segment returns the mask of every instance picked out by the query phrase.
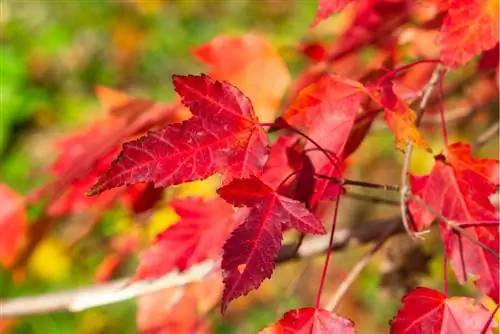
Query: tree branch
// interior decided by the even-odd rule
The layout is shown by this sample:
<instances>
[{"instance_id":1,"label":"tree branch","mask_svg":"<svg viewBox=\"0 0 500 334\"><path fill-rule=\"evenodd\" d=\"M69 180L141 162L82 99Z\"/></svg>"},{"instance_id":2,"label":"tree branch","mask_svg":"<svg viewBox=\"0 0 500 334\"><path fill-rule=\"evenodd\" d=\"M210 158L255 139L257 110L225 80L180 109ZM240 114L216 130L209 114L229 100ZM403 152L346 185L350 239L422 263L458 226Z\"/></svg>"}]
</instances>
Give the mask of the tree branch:
<instances>
[{"instance_id":1,"label":"tree branch","mask_svg":"<svg viewBox=\"0 0 500 334\"><path fill-rule=\"evenodd\" d=\"M407 200L407 194L409 190L408 178L408 174L413 148L413 142L409 141L406 147L401 175L400 198L400 210L401 212L403 225L408 234L415 240L416 235L411 228L408 220L406 200ZM440 78L443 68L441 64L438 64L434 70L431 77L424 90L422 98L420 102L417 117L415 124L418 127L422 121L423 115L433 91Z\"/></svg>"},{"instance_id":2,"label":"tree branch","mask_svg":"<svg viewBox=\"0 0 500 334\"><path fill-rule=\"evenodd\" d=\"M477 150L491 139L498 133L500 129L500 124L498 120L497 122L493 124L488 128L473 142L472 147L472 152L478 151Z\"/></svg>"},{"instance_id":3,"label":"tree branch","mask_svg":"<svg viewBox=\"0 0 500 334\"><path fill-rule=\"evenodd\" d=\"M218 267L218 263L213 261L205 261L181 273L177 272L172 272L153 282L143 281L130 283L130 277L112 281L104 284L33 296L19 297L0 301L0 313L2 317L15 317L61 311L77 312L99 306L107 305L134 298L138 296L155 292L168 288L177 287L201 280ZM397 224L398 228L392 231L392 235L404 233L399 216L388 219L372 221L352 227L338 230L335 234L332 250L337 251L359 244L379 240L389 225ZM316 236L305 239L297 253L295 244L287 244L282 246L276 261L278 264L324 254L328 249L328 241L328 236Z\"/></svg>"}]
</instances>

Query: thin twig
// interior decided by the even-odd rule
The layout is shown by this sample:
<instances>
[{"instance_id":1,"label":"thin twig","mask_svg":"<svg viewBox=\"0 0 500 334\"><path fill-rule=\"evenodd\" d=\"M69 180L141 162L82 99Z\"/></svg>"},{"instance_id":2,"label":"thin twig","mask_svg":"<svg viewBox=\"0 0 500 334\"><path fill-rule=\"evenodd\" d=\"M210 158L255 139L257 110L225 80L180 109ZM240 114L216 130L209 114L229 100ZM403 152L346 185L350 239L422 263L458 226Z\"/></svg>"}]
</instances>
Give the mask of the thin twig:
<instances>
[{"instance_id":1,"label":"thin twig","mask_svg":"<svg viewBox=\"0 0 500 334\"><path fill-rule=\"evenodd\" d=\"M378 197L361 194L349 192L345 192L344 197L345 197L353 199L358 200L369 202L375 204L384 204L394 206L399 206L399 201L395 200Z\"/></svg>"},{"instance_id":2,"label":"thin twig","mask_svg":"<svg viewBox=\"0 0 500 334\"><path fill-rule=\"evenodd\" d=\"M489 127L473 142L471 150L474 152L476 151L495 136L499 131L500 129L500 124L498 120L497 122L493 124Z\"/></svg>"},{"instance_id":3,"label":"thin twig","mask_svg":"<svg viewBox=\"0 0 500 334\"><path fill-rule=\"evenodd\" d=\"M315 176L321 179L325 179L338 184L356 186L368 188L372 188L384 190L388 191L392 191L399 192L399 186L393 185L388 185L368 182L362 181L352 180L343 178L331 177L326 175L316 174L315 175Z\"/></svg>"},{"instance_id":4,"label":"thin twig","mask_svg":"<svg viewBox=\"0 0 500 334\"><path fill-rule=\"evenodd\" d=\"M403 224L408 234L412 239L416 239L417 237L410 225L407 214L407 194L409 190L408 178L408 174L413 148L413 143L410 139L406 147L401 175L400 198L400 208ZM419 108L415 125L418 127L423 117L424 112L431 95L441 75L443 68L441 64L438 64L434 70L429 81L424 89L422 98L419 105Z\"/></svg>"},{"instance_id":5,"label":"thin twig","mask_svg":"<svg viewBox=\"0 0 500 334\"><path fill-rule=\"evenodd\" d=\"M44 294L35 296L17 297L0 301L0 317L15 317L61 311L78 312L91 308L116 303L142 295L162 290L166 288L180 286L203 279L217 265L212 261L205 261L182 273L176 272L170 273L157 280L149 282L141 281L130 284L130 277L112 281L104 284ZM399 216L388 219L368 222L344 229L339 229L335 234L332 250L339 251L363 243L368 243L378 240L381 234L389 224L395 224L401 228L401 221ZM279 264L301 259L322 255L329 249L329 235L323 236L316 236L305 239L297 253L295 244L286 244L282 246L276 261ZM404 229L400 228L392 232L395 234L403 233Z\"/></svg>"},{"instance_id":6,"label":"thin twig","mask_svg":"<svg viewBox=\"0 0 500 334\"><path fill-rule=\"evenodd\" d=\"M342 282L336 290L334 294L329 300L323 309L330 311L334 311L340 301L360 274L368 264L373 257L378 251L393 234L393 231L397 229L398 225L392 224L386 229L384 234L380 238L373 246L356 264L351 270L347 276Z\"/></svg>"}]
</instances>

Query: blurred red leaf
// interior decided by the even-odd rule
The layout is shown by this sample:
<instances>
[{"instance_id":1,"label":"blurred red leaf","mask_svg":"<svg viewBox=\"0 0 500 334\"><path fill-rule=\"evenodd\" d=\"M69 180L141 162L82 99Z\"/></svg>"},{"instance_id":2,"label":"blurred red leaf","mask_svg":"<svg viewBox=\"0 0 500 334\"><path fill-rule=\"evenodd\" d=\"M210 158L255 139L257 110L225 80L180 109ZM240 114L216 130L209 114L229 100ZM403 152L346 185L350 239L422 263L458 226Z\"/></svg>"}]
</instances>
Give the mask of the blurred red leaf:
<instances>
[{"instance_id":1,"label":"blurred red leaf","mask_svg":"<svg viewBox=\"0 0 500 334\"><path fill-rule=\"evenodd\" d=\"M182 271L194 265L207 259L215 259L220 257L224 242L234 228L243 218L240 212L235 213L231 205L220 198L216 198L208 201L198 198L187 198L180 200L174 200L170 204L180 218L178 223L168 228L157 236L155 242L147 249L141 253L139 266L136 272L136 278L141 279L161 276L176 268Z\"/></svg>"},{"instance_id":2,"label":"blurred red leaf","mask_svg":"<svg viewBox=\"0 0 500 334\"><path fill-rule=\"evenodd\" d=\"M299 202L277 194L274 190L254 177L250 179L237 179L218 190L218 194L227 201L236 206L251 206L250 212L244 221L234 231L224 245L224 253L222 261L222 267L225 286L221 306L222 313L226 310L228 303L232 300L249 292L258 287L265 278L269 278L274 270L276 257L279 251L284 229L295 228L304 233L320 234L324 232L324 228L319 220Z\"/></svg>"},{"instance_id":3,"label":"blurred red leaf","mask_svg":"<svg viewBox=\"0 0 500 334\"><path fill-rule=\"evenodd\" d=\"M28 220L23 201L24 201L23 197L16 192L5 185L0 184L0 259L0 263L6 267L11 265L15 259L22 246L26 236L28 226Z\"/></svg>"},{"instance_id":4,"label":"blurred red leaf","mask_svg":"<svg viewBox=\"0 0 500 334\"><path fill-rule=\"evenodd\" d=\"M308 43L302 43L299 47L299 51L312 60L312 61L317 62L321 61L326 59L328 55L328 48L324 43L318 42L310 42Z\"/></svg>"},{"instance_id":5,"label":"blurred red leaf","mask_svg":"<svg viewBox=\"0 0 500 334\"><path fill-rule=\"evenodd\" d=\"M157 132L152 132L134 141L124 144L122 152L109 169L90 190L90 194L94 195L110 188L142 182L153 182L157 188L195 180L204 179L217 172L222 172L226 182L235 177L246 177L260 174L267 158L267 136L254 114L251 102L234 86L216 81L205 75L199 76L174 76L173 81L176 89L183 99L183 103L193 112L193 117L181 123L172 124Z\"/></svg>"},{"instance_id":6,"label":"blurred red leaf","mask_svg":"<svg viewBox=\"0 0 500 334\"><path fill-rule=\"evenodd\" d=\"M441 47L442 59L447 66L454 67L458 67L468 62L473 57L483 51L493 48L499 42L499 21L500 17L498 0L452 0L446 2L448 9L447 15L445 16L438 40L438 43Z\"/></svg>"},{"instance_id":7,"label":"blurred red leaf","mask_svg":"<svg viewBox=\"0 0 500 334\"><path fill-rule=\"evenodd\" d=\"M318 6L316 14L315 20L312 25L314 27L321 21L327 18L331 15L340 11L348 4L353 0L318 0Z\"/></svg>"},{"instance_id":8,"label":"blurred red leaf","mask_svg":"<svg viewBox=\"0 0 500 334\"><path fill-rule=\"evenodd\" d=\"M465 333L492 333L492 329L495 325L494 321L488 324L490 317L489 311L476 304L475 299L462 297L453 297L449 298L437 291L432 289L420 287L413 290L402 298L403 305L391 322L391 333L420 334Z\"/></svg>"},{"instance_id":9,"label":"blurred red leaf","mask_svg":"<svg viewBox=\"0 0 500 334\"><path fill-rule=\"evenodd\" d=\"M222 284L219 277L209 277L198 283L192 283L183 287L169 289L139 297L137 303L137 321L138 333L143 334L162 334L177 333L182 334L186 333L207 334L211 333L210 328L210 324L206 318L205 314L216 304L220 296Z\"/></svg>"},{"instance_id":10,"label":"blurred red leaf","mask_svg":"<svg viewBox=\"0 0 500 334\"><path fill-rule=\"evenodd\" d=\"M155 188L151 182L146 184L137 184L132 187L127 188L127 190L122 199L125 205L131 209L133 213L138 214L145 212L151 209L162 199L164 190L163 188Z\"/></svg>"},{"instance_id":11,"label":"blurred red leaf","mask_svg":"<svg viewBox=\"0 0 500 334\"><path fill-rule=\"evenodd\" d=\"M308 308L297 309L291 310L284 314L283 318L260 332L260 334L312 334L325 334L329 333L348 334L355 334L356 332L353 322L347 319L325 310L308 307Z\"/></svg>"},{"instance_id":12,"label":"blurred red leaf","mask_svg":"<svg viewBox=\"0 0 500 334\"><path fill-rule=\"evenodd\" d=\"M99 283L105 282L111 279L115 273L125 261L129 255L135 251L139 245L138 235L135 233L126 233L128 234L119 235L113 239L112 244L113 253L107 255L104 259L99 265L96 271L95 277L95 281Z\"/></svg>"},{"instance_id":13,"label":"blurred red leaf","mask_svg":"<svg viewBox=\"0 0 500 334\"><path fill-rule=\"evenodd\" d=\"M247 34L239 37L235 37L224 35L218 37L200 46L193 51L194 55L202 62L211 67L210 76L217 80L224 80L237 86L251 100L260 121L265 122L271 122L275 117L281 100L291 80L289 72L284 61L276 51L263 37L253 34Z\"/></svg>"}]
</instances>

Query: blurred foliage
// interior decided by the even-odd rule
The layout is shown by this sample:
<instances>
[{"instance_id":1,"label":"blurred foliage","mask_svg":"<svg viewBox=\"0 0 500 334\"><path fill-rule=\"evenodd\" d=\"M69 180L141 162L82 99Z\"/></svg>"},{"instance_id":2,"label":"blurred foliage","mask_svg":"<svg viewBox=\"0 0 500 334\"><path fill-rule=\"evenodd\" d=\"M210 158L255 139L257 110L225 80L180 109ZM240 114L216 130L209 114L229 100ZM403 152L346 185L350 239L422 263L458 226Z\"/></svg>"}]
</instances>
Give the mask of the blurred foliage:
<instances>
[{"instance_id":1,"label":"blurred foliage","mask_svg":"<svg viewBox=\"0 0 500 334\"><path fill-rule=\"evenodd\" d=\"M101 113L93 89L98 84L117 88L135 96L141 96L166 102L174 96L170 81L170 75L201 72L204 68L189 54L192 48L221 34L262 33L283 51L284 58L295 56L285 49L300 39L314 16L316 1L301 1L291 4L274 1L193 1L189 0L169 1L156 0L90 1L8 1L2 1L0 66L1 70L0 129L0 181L25 194L46 179L46 168L54 158L53 140L64 133L77 129ZM16 284L5 271L0 271L0 288L2 297L34 294L87 284L93 281L96 267L110 250L103 246L103 240L128 229L131 224L119 209L105 213L94 232L86 241L69 250L53 234L39 246L30 261L23 284ZM41 315L26 318L12 326L14 333L135 333L135 302L129 301L121 304L74 314ZM154 213L145 236L150 240L159 231L177 220L171 209L162 209ZM267 310L256 308L249 317L251 331L261 328L274 319L272 315L257 321ZM185 195L196 193L209 198L208 187L191 183L180 192ZM231 328L225 329L221 324L218 333L234 332ZM29 210L31 216L38 216L36 207ZM84 218L76 216L77 223L82 223Z\"/></svg>"},{"instance_id":2,"label":"blurred foliage","mask_svg":"<svg viewBox=\"0 0 500 334\"><path fill-rule=\"evenodd\" d=\"M37 1L3 0L1 9L0 106L0 181L25 194L46 180L46 168L55 157L53 140L62 134L79 128L88 121L97 117L100 111L94 92L95 85L105 85L122 90L133 96L140 96L161 101L170 101L174 95L170 81L170 75L202 72L203 68L190 54L191 49L221 34L262 33L270 40L287 62L293 75L300 71L303 59L292 49L308 30L316 9L316 1L238 0L219 1L167 0L73 1L55 0ZM96 268L110 251L108 242L114 235L131 230L133 224L120 207L103 214L93 233L87 236L85 241L67 250L59 236L70 234L72 226L81 227L89 217L72 217L71 221L56 225L54 233L39 246L30 261L23 284L16 284L15 277L0 269L0 297L35 294L88 284L94 281ZM217 314L212 315L214 333L252 333L276 320L287 309L312 303L320 275L316 269L311 269L300 279L296 290L301 300L280 295L290 284L291 271L298 275L301 269L295 263L292 268L278 270L271 282L281 287L264 287L251 294L253 301L241 302L243 311L223 319ZM63 313L28 317L14 324L12 333L135 333L136 304L133 300L75 314ZM387 330L387 323L399 304L398 296L381 296L381 259L377 259L362 275L339 309L352 317L362 317L363 328ZM394 181L394 152L393 137L387 132L375 131L354 156L350 173L384 183ZM165 208L155 211L141 237L141 241L148 242L162 229L176 222L177 217L172 209ZM362 253L355 251L348 254L334 255L335 271L328 283L335 288ZM213 186L195 182L176 189L178 195L214 196ZM442 272L442 255L433 259L429 268L430 276L425 282L428 286L440 288ZM422 174L430 169L431 157L416 149L411 170ZM398 210L382 207L372 218L387 217ZM356 211L357 206L346 200L345 217ZM465 292L453 280L453 275L449 274L451 291ZM369 60L374 54L369 48L361 55ZM38 216L40 210L36 206L30 209L30 216ZM430 143L439 151L441 141ZM272 297L276 299L276 303L261 302ZM128 263L126 269L135 268L135 263ZM215 184L216 180L212 178L204 182ZM319 269L324 258L318 258Z\"/></svg>"}]
</instances>

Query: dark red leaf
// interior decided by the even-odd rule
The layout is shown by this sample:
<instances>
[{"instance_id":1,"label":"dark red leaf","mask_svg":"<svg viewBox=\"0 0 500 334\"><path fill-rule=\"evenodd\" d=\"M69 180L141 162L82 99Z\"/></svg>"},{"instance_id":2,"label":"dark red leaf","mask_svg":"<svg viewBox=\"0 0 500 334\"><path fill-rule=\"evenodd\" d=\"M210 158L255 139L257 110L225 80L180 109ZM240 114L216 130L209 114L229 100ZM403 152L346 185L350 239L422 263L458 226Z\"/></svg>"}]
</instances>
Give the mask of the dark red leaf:
<instances>
[{"instance_id":1,"label":"dark red leaf","mask_svg":"<svg viewBox=\"0 0 500 334\"><path fill-rule=\"evenodd\" d=\"M355 334L356 332L353 322L347 319L325 310L308 307L308 308L297 309L291 310L284 314L283 318L260 332L260 334L328 334L332 333L341 334Z\"/></svg>"},{"instance_id":2,"label":"dark red leaf","mask_svg":"<svg viewBox=\"0 0 500 334\"><path fill-rule=\"evenodd\" d=\"M222 172L225 182L235 178L248 177L252 175L260 175L267 158L267 135L258 123L250 101L235 87L227 83L216 81L205 75L198 76L173 76L173 82L176 90L182 97L182 102L193 112L193 117L181 123L172 124L157 132L152 132L139 139L125 144L121 153L104 176L92 187L89 194L93 195L112 188L142 182L153 182L158 188L206 178L217 172Z\"/></svg>"},{"instance_id":3,"label":"dark red leaf","mask_svg":"<svg viewBox=\"0 0 500 334\"><path fill-rule=\"evenodd\" d=\"M249 179L237 179L218 190L220 196L235 206L250 206L251 210L247 218L234 231L225 244L222 266L225 287L221 307L223 313L230 301L251 291L259 286L264 279L270 277L275 267L275 260L280 248L283 233L283 229L295 228L303 233L324 234L324 228L319 220L299 202L280 195L259 180L254 177Z\"/></svg>"},{"instance_id":4,"label":"dark red leaf","mask_svg":"<svg viewBox=\"0 0 500 334\"><path fill-rule=\"evenodd\" d=\"M264 170L260 178L263 182L271 187L271 188L276 189L280 186L286 177L292 173L297 171L296 166L291 166L289 162L288 150L297 142L298 136L294 135L282 135L277 140L270 148L269 158L264 168ZM280 190L280 194L290 197L292 196L293 190L291 186L293 182L293 177L283 184Z\"/></svg>"},{"instance_id":5,"label":"dark red leaf","mask_svg":"<svg viewBox=\"0 0 500 334\"><path fill-rule=\"evenodd\" d=\"M446 298L446 296L435 290L427 288L415 288L402 299L403 305L391 322L391 333L394 334L402 333L407 334L432 334L455 333L492 333L492 327L496 327L494 321L482 332L483 329L488 323L490 316L489 312L476 303L473 298L457 297Z\"/></svg>"},{"instance_id":6,"label":"dark red leaf","mask_svg":"<svg viewBox=\"0 0 500 334\"><path fill-rule=\"evenodd\" d=\"M131 209L133 213L138 214L145 212L153 208L157 202L158 202L162 199L164 190L163 188L155 188L151 182L146 184L137 184L133 187L128 188L126 192L123 197L123 203Z\"/></svg>"},{"instance_id":7,"label":"dark red leaf","mask_svg":"<svg viewBox=\"0 0 500 334\"><path fill-rule=\"evenodd\" d=\"M287 153L289 164L293 166L298 170L298 174L296 178L294 193L292 198L297 200L305 204L309 208L310 201L313 195L316 181L315 174L315 170L311 160L308 154L304 152L303 147L298 141L296 144L289 148Z\"/></svg>"}]
</instances>

